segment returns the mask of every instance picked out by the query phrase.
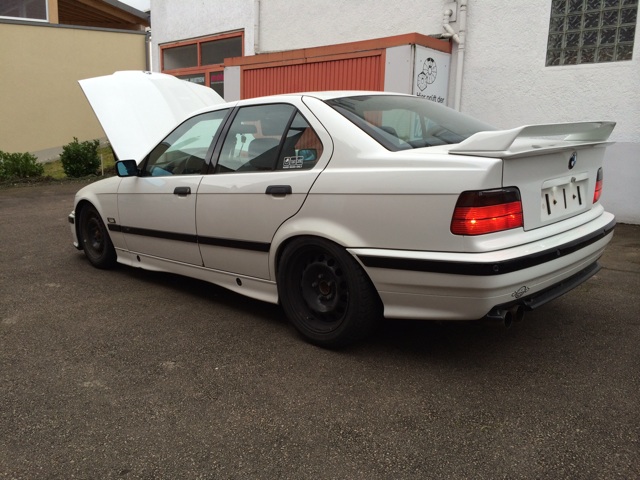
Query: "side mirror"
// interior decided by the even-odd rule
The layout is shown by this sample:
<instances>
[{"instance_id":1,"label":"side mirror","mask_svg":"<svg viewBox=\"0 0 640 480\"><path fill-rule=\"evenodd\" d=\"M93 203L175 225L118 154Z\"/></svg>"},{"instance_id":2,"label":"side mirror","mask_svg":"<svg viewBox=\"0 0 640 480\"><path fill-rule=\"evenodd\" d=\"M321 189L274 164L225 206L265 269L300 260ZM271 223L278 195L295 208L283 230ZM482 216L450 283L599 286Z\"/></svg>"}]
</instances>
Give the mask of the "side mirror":
<instances>
[{"instance_id":1,"label":"side mirror","mask_svg":"<svg viewBox=\"0 0 640 480\"><path fill-rule=\"evenodd\" d=\"M116 162L116 172L119 177L125 177L138 176L139 172L137 164L135 160L125 160Z\"/></svg>"}]
</instances>

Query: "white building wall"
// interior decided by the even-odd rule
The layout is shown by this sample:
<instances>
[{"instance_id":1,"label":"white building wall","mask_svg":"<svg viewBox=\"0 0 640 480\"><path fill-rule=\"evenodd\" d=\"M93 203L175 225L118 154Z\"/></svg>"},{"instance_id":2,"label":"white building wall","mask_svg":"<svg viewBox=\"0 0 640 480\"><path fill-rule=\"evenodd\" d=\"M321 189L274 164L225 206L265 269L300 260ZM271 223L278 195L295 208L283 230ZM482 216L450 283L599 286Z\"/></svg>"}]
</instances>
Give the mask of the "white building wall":
<instances>
[{"instance_id":1,"label":"white building wall","mask_svg":"<svg viewBox=\"0 0 640 480\"><path fill-rule=\"evenodd\" d=\"M260 23L261 27L260 44L262 51L277 51L313 47L365 40L416 32L427 35L440 33L443 15L443 6L445 2L440 0L394 0L393 2L372 0L318 0L299 2L292 2L288 0L260 0Z\"/></svg>"},{"instance_id":2,"label":"white building wall","mask_svg":"<svg viewBox=\"0 0 640 480\"><path fill-rule=\"evenodd\" d=\"M623 222L640 223L640 77L640 28L637 28L633 61L573 66L545 67L546 52L551 0L534 0L511 2L500 0L468 0L467 35L461 102L461 110L505 129L523 124L589 120L613 120L618 122L611 139L618 143L609 148L605 161L605 187L602 203ZM336 44L415 32L429 35L441 33L444 7L451 0L396 0L392 3L372 0L321 0L293 3L288 0L151 0L154 65L158 70L158 45L167 42L244 29L246 55ZM454 45L448 92L454 91L457 49ZM451 22L452 27L457 30L457 22ZM255 15L257 4L260 14Z\"/></svg>"},{"instance_id":3,"label":"white building wall","mask_svg":"<svg viewBox=\"0 0 640 480\"><path fill-rule=\"evenodd\" d=\"M630 61L570 66L545 67L551 0L530 0L526 2L505 2L501 0L469 0L467 24L467 36L461 104L461 110L503 128L532 123L549 123L588 120L612 120L618 122L610 140L618 143L608 148L604 168L605 179L602 203L623 222L640 223L640 35L637 27L634 48L634 59ZM456 48L452 53L455 60ZM516 8L506 6L517 4Z\"/></svg>"}]
</instances>

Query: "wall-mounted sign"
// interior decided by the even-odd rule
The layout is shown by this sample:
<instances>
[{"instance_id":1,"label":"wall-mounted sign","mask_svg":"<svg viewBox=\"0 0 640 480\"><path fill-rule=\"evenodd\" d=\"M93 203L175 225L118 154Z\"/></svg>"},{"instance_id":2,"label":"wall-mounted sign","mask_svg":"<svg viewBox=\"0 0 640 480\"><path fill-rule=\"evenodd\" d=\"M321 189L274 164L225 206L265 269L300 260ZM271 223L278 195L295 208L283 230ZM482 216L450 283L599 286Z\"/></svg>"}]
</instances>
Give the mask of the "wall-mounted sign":
<instances>
[{"instance_id":1,"label":"wall-mounted sign","mask_svg":"<svg viewBox=\"0 0 640 480\"><path fill-rule=\"evenodd\" d=\"M449 80L450 58L450 54L417 45L415 46L413 89L413 94L422 97L426 98L437 103L447 104L448 84Z\"/></svg>"}]
</instances>

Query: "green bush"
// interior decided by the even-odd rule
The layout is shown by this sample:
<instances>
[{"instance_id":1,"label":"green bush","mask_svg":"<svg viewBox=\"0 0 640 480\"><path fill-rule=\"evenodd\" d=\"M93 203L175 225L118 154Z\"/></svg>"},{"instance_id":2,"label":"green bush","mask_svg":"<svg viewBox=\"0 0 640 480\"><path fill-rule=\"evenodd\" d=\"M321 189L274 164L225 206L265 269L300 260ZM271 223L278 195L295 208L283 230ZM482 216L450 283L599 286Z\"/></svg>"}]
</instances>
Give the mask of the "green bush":
<instances>
[{"instance_id":1,"label":"green bush","mask_svg":"<svg viewBox=\"0 0 640 480\"><path fill-rule=\"evenodd\" d=\"M64 172L69 177L81 177L89 175L96 175L100 165L100 159L98 155L99 140L85 141L80 143L75 136L74 141L63 147L63 151L60 157Z\"/></svg>"},{"instance_id":2,"label":"green bush","mask_svg":"<svg viewBox=\"0 0 640 480\"><path fill-rule=\"evenodd\" d=\"M43 175L44 169L42 165L37 162L37 157L29 153L8 153L0 151L0 179L24 178L39 177Z\"/></svg>"}]
</instances>

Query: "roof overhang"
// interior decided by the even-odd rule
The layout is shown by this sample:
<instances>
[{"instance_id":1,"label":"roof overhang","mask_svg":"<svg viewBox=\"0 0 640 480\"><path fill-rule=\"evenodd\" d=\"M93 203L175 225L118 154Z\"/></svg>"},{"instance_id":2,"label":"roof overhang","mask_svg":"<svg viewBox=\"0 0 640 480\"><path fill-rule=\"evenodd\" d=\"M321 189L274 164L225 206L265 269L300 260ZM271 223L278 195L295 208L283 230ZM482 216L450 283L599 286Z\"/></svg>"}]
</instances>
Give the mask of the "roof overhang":
<instances>
[{"instance_id":1,"label":"roof overhang","mask_svg":"<svg viewBox=\"0 0 640 480\"><path fill-rule=\"evenodd\" d=\"M116 0L57 0L58 8L58 24L102 28L132 30L142 30L150 26L149 15L125 4Z\"/></svg>"}]
</instances>

